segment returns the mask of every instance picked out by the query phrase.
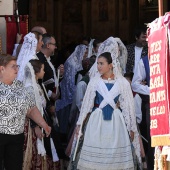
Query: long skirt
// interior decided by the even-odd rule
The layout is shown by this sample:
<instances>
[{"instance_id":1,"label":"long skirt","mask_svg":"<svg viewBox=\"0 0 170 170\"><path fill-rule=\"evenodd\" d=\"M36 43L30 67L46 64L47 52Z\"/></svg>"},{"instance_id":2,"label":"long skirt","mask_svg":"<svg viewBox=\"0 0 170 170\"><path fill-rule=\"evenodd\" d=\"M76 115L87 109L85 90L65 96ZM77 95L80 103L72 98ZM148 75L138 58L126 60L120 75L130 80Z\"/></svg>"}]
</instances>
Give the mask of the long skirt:
<instances>
[{"instance_id":1,"label":"long skirt","mask_svg":"<svg viewBox=\"0 0 170 170\"><path fill-rule=\"evenodd\" d=\"M51 157L47 155L44 157L43 158L40 154L39 156L38 153L36 143L37 138L35 134L35 133L30 126L29 121L30 123L29 119L26 119L24 131L25 138L24 145L24 155L23 166L23 170L59 170L60 168L59 160L58 162L53 162Z\"/></svg>"},{"instance_id":2,"label":"long skirt","mask_svg":"<svg viewBox=\"0 0 170 170\"><path fill-rule=\"evenodd\" d=\"M101 109L97 108L91 115L89 119L89 121L87 125L82 148L80 155L80 160L79 158L77 169L82 170L130 170L134 169L134 165L132 153L131 144L123 116L120 110L119 109L115 109L112 115L112 119L110 120L103 120L103 113Z\"/></svg>"}]
</instances>

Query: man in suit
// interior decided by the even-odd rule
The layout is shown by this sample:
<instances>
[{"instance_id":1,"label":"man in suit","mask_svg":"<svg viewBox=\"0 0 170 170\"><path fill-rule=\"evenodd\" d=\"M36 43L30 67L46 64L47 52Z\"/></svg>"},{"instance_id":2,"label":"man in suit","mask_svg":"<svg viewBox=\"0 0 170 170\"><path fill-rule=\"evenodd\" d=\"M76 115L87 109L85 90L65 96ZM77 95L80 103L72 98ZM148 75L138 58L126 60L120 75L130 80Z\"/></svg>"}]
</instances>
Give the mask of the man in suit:
<instances>
[{"instance_id":1,"label":"man in suit","mask_svg":"<svg viewBox=\"0 0 170 170\"><path fill-rule=\"evenodd\" d=\"M45 34L43 34L43 38L42 40L44 44L42 47L41 52L37 53L37 56L42 63L44 64L44 68L45 74L43 80L43 82L45 86L48 96L48 97L54 101L58 98L59 91L58 88L59 84L57 74L56 76L56 71L53 64L52 64L50 60L50 56L54 55L54 52L56 48L57 50L56 42L55 38L51 35L47 33ZM60 76L61 78L64 72L64 66L62 65L61 64L59 68L60 70Z\"/></svg>"},{"instance_id":2,"label":"man in suit","mask_svg":"<svg viewBox=\"0 0 170 170\"><path fill-rule=\"evenodd\" d=\"M48 114L50 120L47 120L50 122L51 120L53 125L52 128L53 132L52 136L57 150L57 154L58 154L60 161L65 156L64 154L64 150L61 144L60 139L60 135L56 130L56 129L58 126L58 120L55 114L55 102L58 98L60 94L59 89L59 80L60 78L61 80L64 73L64 66L62 65L59 66L56 73L56 71L55 68L51 61L50 57L54 55L54 51L57 49L55 37L47 33L46 32L43 36L42 41L43 41L43 45L40 52L38 53L37 54L38 59L44 64L44 71L45 73L42 81L42 85L46 86L44 91L46 94L46 98L48 103L50 100L50 106L52 106L49 111ZM46 141L47 151L49 151L49 142L48 140ZM58 73L58 70L60 74L55 74Z\"/></svg>"}]
</instances>

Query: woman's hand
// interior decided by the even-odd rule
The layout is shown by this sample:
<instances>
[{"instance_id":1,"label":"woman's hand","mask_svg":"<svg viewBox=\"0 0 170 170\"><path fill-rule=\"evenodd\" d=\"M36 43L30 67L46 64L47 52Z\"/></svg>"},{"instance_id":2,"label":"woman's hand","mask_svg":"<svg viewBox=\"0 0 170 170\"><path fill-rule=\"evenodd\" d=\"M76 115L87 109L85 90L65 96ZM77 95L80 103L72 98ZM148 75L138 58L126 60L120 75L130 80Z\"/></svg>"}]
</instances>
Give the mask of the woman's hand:
<instances>
[{"instance_id":1,"label":"woman's hand","mask_svg":"<svg viewBox=\"0 0 170 170\"><path fill-rule=\"evenodd\" d=\"M132 142L134 139L134 132L132 131L130 131L130 135Z\"/></svg>"},{"instance_id":2,"label":"woman's hand","mask_svg":"<svg viewBox=\"0 0 170 170\"><path fill-rule=\"evenodd\" d=\"M28 110L27 116L32 119L35 123L44 129L47 137L50 135L51 131L51 127L49 127L47 123L45 121L40 112L36 106L34 106L34 107Z\"/></svg>"},{"instance_id":3,"label":"woman's hand","mask_svg":"<svg viewBox=\"0 0 170 170\"><path fill-rule=\"evenodd\" d=\"M50 135L51 131L51 127L49 126L48 126L43 130L45 130L46 136L47 137Z\"/></svg>"},{"instance_id":4,"label":"woman's hand","mask_svg":"<svg viewBox=\"0 0 170 170\"><path fill-rule=\"evenodd\" d=\"M34 129L37 139L38 138L41 140L44 136L44 135L42 131L39 126L36 126Z\"/></svg>"}]
</instances>

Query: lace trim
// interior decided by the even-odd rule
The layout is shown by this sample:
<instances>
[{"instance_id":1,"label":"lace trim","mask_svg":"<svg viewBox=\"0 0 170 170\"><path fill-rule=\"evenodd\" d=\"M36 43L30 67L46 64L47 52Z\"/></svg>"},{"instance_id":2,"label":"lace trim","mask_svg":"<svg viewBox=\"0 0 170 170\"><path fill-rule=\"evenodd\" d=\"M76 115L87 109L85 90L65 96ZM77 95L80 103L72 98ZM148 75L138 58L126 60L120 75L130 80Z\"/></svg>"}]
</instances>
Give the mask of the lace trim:
<instances>
[{"instance_id":1,"label":"lace trim","mask_svg":"<svg viewBox=\"0 0 170 170\"><path fill-rule=\"evenodd\" d=\"M133 96L129 82L123 77L119 79L118 80L119 86L122 94L119 99L120 103L120 106L122 110L122 113L124 117L128 132L133 131L134 133L134 138L133 143L135 150L137 156L140 163L141 163L140 147L139 140L139 134L137 130L136 122L136 118L134 105L134 101Z\"/></svg>"},{"instance_id":2,"label":"lace trim","mask_svg":"<svg viewBox=\"0 0 170 170\"><path fill-rule=\"evenodd\" d=\"M75 50L71 55L66 61L64 65L65 72L64 73L64 77L60 84L61 92L61 100L58 100L56 103L56 107L57 111L58 111L63 108L72 103L73 99L73 96L75 92L75 76L77 72L83 69L82 67L82 63L83 57L85 53L87 46L83 45L78 45Z\"/></svg>"},{"instance_id":3,"label":"lace trim","mask_svg":"<svg viewBox=\"0 0 170 170\"><path fill-rule=\"evenodd\" d=\"M23 84L24 82L24 86L28 88L28 87L32 87L33 89L34 96L37 108L38 108L42 115L43 115L42 99L40 95L40 90L38 85L37 84L34 71L32 66L31 63L28 62L26 65L25 69L24 70L24 74L25 78Z\"/></svg>"},{"instance_id":4,"label":"lace trim","mask_svg":"<svg viewBox=\"0 0 170 170\"><path fill-rule=\"evenodd\" d=\"M34 57L36 53L37 43L37 39L35 38L35 34L31 33L29 33L24 37L24 41L22 46L17 60L17 64L21 66L20 67L18 73L17 79L21 81L23 81L25 77L24 76L24 70L26 65L29 61L30 60Z\"/></svg>"}]
</instances>

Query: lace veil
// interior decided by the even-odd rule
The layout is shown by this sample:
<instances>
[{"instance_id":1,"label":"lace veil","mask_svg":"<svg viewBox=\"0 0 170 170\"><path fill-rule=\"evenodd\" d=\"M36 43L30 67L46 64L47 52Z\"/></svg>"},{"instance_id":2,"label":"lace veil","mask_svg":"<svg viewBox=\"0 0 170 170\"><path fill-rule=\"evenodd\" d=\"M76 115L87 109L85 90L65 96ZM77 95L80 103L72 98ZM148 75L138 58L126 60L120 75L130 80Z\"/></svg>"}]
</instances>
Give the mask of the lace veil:
<instances>
[{"instance_id":1,"label":"lace veil","mask_svg":"<svg viewBox=\"0 0 170 170\"><path fill-rule=\"evenodd\" d=\"M41 113L43 116L43 112L42 101L40 95L40 91L38 87L39 87L36 81L35 73L33 68L30 62L28 62L25 67L24 72L24 77L25 77L23 82L25 87L28 88L30 88L32 91L35 97L35 99L36 105L38 109Z\"/></svg>"},{"instance_id":2,"label":"lace veil","mask_svg":"<svg viewBox=\"0 0 170 170\"><path fill-rule=\"evenodd\" d=\"M95 62L91 68L89 72L90 78L97 76L101 76L100 75L97 69L97 59L100 55L101 54L105 52L110 52L112 57L113 67L114 67L113 70L115 77L116 77L121 75L120 70L121 70L120 68L120 64L118 58L119 52L118 54L119 50L117 41L113 37L109 37L109 38L105 40L105 41L101 43L98 50L97 57Z\"/></svg>"},{"instance_id":3,"label":"lace veil","mask_svg":"<svg viewBox=\"0 0 170 170\"><path fill-rule=\"evenodd\" d=\"M17 79L21 81L24 81L24 69L26 65L29 61L30 60L34 58L32 57L34 57L36 53L37 43L37 39L35 38L35 34L31 33L29 33L24 37L24 41L19 54L18 56L17 63L20 67L18 73Z\"/></svg>"},{"instance_id":4,"label":"lace veil","mask_svg":"<svg viewBox=\"0 0 170 170\"><path fill-rule=\"evenodd\" d=\"M118 58L120 65L120 67L123 75L126 71L126 67L127 59L127 54L128 56L127 50L125 46L121 40L119 39L121 38L113 38L117 41L119 49L119 54Z\"/></svg>"},{"instance_id":5,"label":"lace veil","mask_svg":"<svg viewBox=\"0 0 170 170\"><path fill-rule=\"evenodd\" d=\"M75 50L69 57L66 61L64 65L64 77L60 84L61 92L61 94L62 98L56 102L56 107L57 111L72 103L73 97L75 90L75 76L77 72L83 69L82 64L83 57L87 48L87 46L85 45L78 45L75 49Z\"/></svg>"}]
</instances>

